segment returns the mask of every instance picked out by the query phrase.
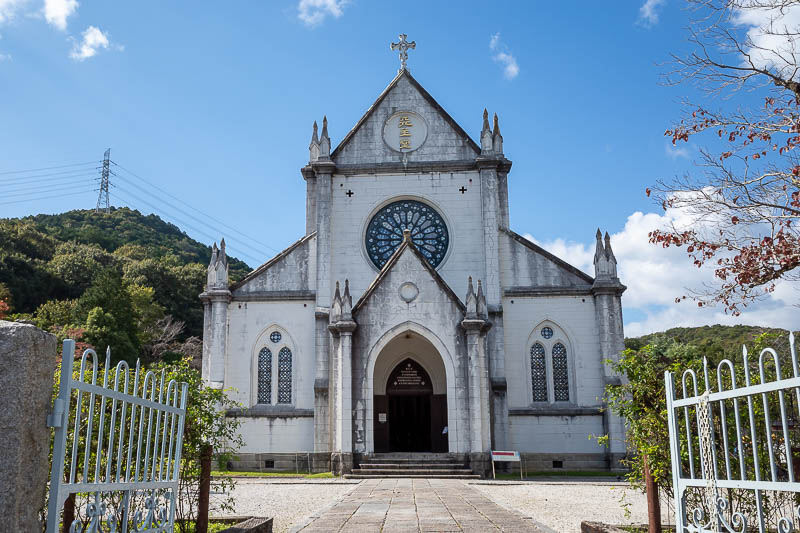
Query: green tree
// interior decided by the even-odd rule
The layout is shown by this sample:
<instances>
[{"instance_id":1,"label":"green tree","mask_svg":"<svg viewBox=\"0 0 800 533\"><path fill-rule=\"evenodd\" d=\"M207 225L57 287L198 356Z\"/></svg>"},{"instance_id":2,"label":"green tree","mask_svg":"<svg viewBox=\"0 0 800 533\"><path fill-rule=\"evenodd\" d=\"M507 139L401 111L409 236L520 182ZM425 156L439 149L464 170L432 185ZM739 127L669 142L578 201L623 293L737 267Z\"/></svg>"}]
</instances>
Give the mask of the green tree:
<instances>
[{"instance_id":1,"label":"green tree","mask_svg":"<svg viewBox=\"0 0 800 533\"><path fill-rule=\"evenodd\" d=\"M155 292L153 288L134 284L128 284L127 289L130 296L136 321L137 331L137 335L140 345L146 344L152 341L157 334L157 327L158 321L164 318L165 311L163 307L155 301Z\"/></svg>"},{"instance_id":2,"label":"green tree","mask_svg":"<svg viewBox=\"0 0 800 533\"><path fill-rule=\"evenodd\" d=\"M77 298L69 300L51 300L44 303L37 308L34 314L34 320L37 326L44 330L51 331L68 326L78 325L83 323Z\"/></svg>"},{"instance_id":3,"label":"green tree","mask_svg":"<svg viewBox=\"0 0 800 533\"><path fill-rule=\"evenodd\" d=\"M87 310L85 339L99 351L104 351L107 346L112 347L112 358L115 362L124 358L130 364L134 363L139 354L139 341L137 325L137 318L131 296L119 272L113 267L101 272L94 280L92 284L79 299L80 310Z\"/></svg>"},{"instance_id":4,"label":"green tree","mask_svg":"<svg viewBox=\"0 0 800 533\"><path fill-rule=\"evenodd\" d=\"M157 371L166 370L166 378L188 383L188 396L186 420L183 441L179 496L176 511L176 531L183 533L194 531L197 515L201 461L201 453L209 445L221 462L244 444L238 430L240 423L238 419L224 416L226 411L239 405L229 398L226 390L212 388L205 385L198 370L191 367L189 358L184 358L174 364L157 364L153 369ZM231 478L212 479L212 492L230 494L235 484ZM229 513L233 511L233 499L229 496L220 502L221 506L220 511Z\"/></svg>"},{"instance_id":5,"label":"green tree","mask_svg":"<svg viewBox=\"0 0 800 533\"><path fill-rule=\"evenodd\" d=\"M73 297L77 297L91 285L93 279L104 269L112 265L116 260L114 256L105 251L96 244L90 245L80 244L73 242L59 244L53 257L47 264L46 268L69 286Z\"/></svg>"}]
</instances>

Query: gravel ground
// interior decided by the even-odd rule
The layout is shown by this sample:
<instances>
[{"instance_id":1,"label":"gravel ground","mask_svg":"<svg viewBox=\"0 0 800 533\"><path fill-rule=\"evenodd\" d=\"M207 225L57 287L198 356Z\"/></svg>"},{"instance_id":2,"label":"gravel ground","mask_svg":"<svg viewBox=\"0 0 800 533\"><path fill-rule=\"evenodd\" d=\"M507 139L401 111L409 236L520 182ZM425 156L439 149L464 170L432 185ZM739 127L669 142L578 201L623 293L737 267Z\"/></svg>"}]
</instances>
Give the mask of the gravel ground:
<instances>
[{"instance_id":1,"label":"gravel ground","mask_svg":"<svg viewBox=\"0 0 800 533\"><path fill-rule=\"evenodd\" d=\"M535 481L531 482L485 481L467 482L469 486L481 492L498 504L532 518L537 525L552 532L580 532L580 521L589 520L613 524L643 524L648 520L645 494L629 489L627 483L593 480L589 481ZM356 487L359 482L335 479L306 480L302 479L246 478L238 480L233 495L236 501L235 515L266 516L274 517L274 533L283 533L302 523L309 517L334 503ZM630 516L626 517L620 502L621 497L630 505ZM671 523L669 509L662 508L663 523ZM212 495L212 515L220 515L213 508L214 501L220 497Z\"/></svg>"},{"instance_id":2,"label":"gravel ground","mask_svg":"<svg viewBox=\"0 0 800 533\"><path fill-rule=\"evenodd\" d=\"M642 524L647 522L647 507L645 495L628 487L627 483L594 481L540 481L520 483L486 481L468 483L500 505L531 517L537 524L558 532L579 532L581 520L597 521L612 524ZM630 504L630 516L626 517L619 500L624 497L625 502ZM662 505L662 523L670 523L668 510Z\"/></svg>"},{"instance_id":3,"label":"gravel ground","mask_svg":"<svg viewBox=\"0 0 800 533\"><path fill-rule=\"evenodd\" d=\"M274 517L274 533L286 532L292 524L299 524L312 513L332 504L356 486L357 482L334 479L325 479L305 480L301 479L239 478L232 495L235 499L235 515L251 516ZM221 497L212 495L212 505L211 514L215 516L223 514L215 511L213 503Z\"/></svg>"}]
</instances>

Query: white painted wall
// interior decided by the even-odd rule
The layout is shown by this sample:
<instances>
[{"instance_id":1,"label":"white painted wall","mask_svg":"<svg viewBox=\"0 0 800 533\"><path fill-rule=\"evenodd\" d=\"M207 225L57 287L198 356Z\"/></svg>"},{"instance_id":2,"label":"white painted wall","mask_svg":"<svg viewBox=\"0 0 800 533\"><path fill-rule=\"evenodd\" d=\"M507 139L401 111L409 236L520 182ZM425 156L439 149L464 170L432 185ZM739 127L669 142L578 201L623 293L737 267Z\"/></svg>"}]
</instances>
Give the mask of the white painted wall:
<instances>
[{"instance_id":1,"label":"white painted wall","mask_svg":"<svg viewBox=\"0 0 800 533\"><path fill-rule=\"evenodd\" d=\"M512 449L524 452L547 453L585 453L602 454L605 450L594 440L590 440L588 435L603 435L602 416L550 417L522 416L509 416L509 436Z\"/></svg>"},{"instance_id":2,"label":"white painted wall","mask_svg":"<svg viewBox=\"0 0 800 533\"><path fill-rule=\"evenodd\" d=\"M450 243L447 257L438 267L438 272L461 299L466 293L467 277L484 278L485 267L479 177L478 172L387 175L333 176L333 188L331 246L332 262L331 271L333 280L349 279L354 303L378 275L378 270L367 257L363 242L367 225L373 214L381 207L395 200L409 198L421 201L435 208L444 218L449 231ZM349 198L345 193L350 189L355 193ZM458 192L462 186L467 189L466 193Z\"/></svg>"},{"instance_id":3,"label":"white painted wall","mask_svg":"<svg viewBox=\"0 0 800 533\"><path fill-rule=\"evenodd\" d=\"M314 452L313 417L303 417L301 418L241 418L242 424L240 428L240 433L245 443L238 451L244 453L285 452Z\"/></svg>"},{"instance_id":4,"label":"white painted wall","mask_svg":"<svg viewBox=\"0 0 800 533\"><path fill-rule=\"evenodd\" d=\"M277 324L290 338L293 354L293 408L313 409L314 405L313 385L316 356L314 342L314 300L305 301L231 302L228 311L229 329L225 368L225 386L234 388L232 398L246 407L251 407L255 400L253 388L253 372L255 359L259 350L264 346L273 347L267 336L270 327ZM277 359L278 351L273 349L273 358Z\"/></svg>"},{"instance_id":5,"label":"white painted wall","mask_svg":"<svg viewBox=\"0 0 800 533\"><path fill-rule=\"evenodd\" d=\"M567 353L570 366L570 402L554 402L552 394L548 396L550 406L595 407L600 406L603 393L603 369L595 317L594 300L591 296L530 297L507 297L503 299L505 350L508 408L515 409L548 406L539 402L532 403L530 376L530 347L538 337L541 326L548 322L554 323L566 333L571 353ZM595 441L588 441L588 434L602 435L602 416L557 417L509 416L509 438L515 449L528 452L551 453L563 452L602 453ZM548 374L548 380L552 381L552 374Z\"/></svg>"}]
</instances>

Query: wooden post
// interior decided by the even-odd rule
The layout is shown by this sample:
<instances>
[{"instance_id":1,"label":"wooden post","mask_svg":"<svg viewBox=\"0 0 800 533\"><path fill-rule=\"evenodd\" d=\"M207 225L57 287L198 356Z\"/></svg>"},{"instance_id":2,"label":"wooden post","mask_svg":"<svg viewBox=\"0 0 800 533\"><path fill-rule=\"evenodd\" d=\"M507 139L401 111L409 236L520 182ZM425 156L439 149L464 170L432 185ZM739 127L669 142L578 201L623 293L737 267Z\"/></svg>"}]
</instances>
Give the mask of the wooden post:
<instances>
[{"instance_id":1,"label":"wooden post","mask_svg":"<svg viewBox=\"0 0 800 533\"><path fill-rule=\"evenodd\" d=\"M662 533L661 521L660 502L658 492L658 485L652 477L648 463L647 456L643 456L646 490L648 509L648 533Z\"/></svg>"},{"instance_id":2,"label":"wooden post","mask_svg":"<svg viewBox=\"0 0 800 533\"><path fill-rule=\"evenodd\" d=\"M195 533L208 533L208 524L210 497L211 467L212 457L212 447L206 443L201 450L201 470L199 482L198 509Z\"/></svg>"},{"instance_id":3,"label":"wooden post","mask_svg":"<svg viewBox=\"0 0 800 533\"><path fill-rule=\"evenodd\" d=\"M76 517L75 514L75 494L71 493L64 502L62 520L62 533L69 533L72 524Z\"/></svg>"}]
</instances>

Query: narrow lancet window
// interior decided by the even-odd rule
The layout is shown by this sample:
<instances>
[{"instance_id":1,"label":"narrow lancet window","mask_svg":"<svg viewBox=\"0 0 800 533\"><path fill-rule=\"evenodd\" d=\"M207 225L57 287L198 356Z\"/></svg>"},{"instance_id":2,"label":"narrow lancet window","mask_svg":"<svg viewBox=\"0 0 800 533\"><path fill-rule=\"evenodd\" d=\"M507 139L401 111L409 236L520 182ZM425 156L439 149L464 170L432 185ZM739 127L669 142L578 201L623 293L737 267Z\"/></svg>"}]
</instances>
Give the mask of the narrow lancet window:
<instances>
[{"instance_id":1,"label":"narrow lancet window","mask_svg":"<svg viewBox=\"0 0 800 533\"><path fill-rule=\"evenodd\" d=\"M547 401L547 381L546 376L547 372L546 367L545 348L539 343L535 343L531 348L530 353L532 396L533 401L537 402L542 401Z\"/></svg>"},{"instance_id":2,"label":"narrow lancet window","mask_svg":"<svg viewBox=\"0 0 800 533\"><path fill-rule=\"evenodd\" d=\"M278 404L288 404L292 402L292 353L289 348L284 347L279 351L278 370Z\"/></svg>"},{"instance_id":3,"label":"narrow lancet window","mask_svg":"<svg viewBox=\"0 0 800 533\"><path fill-rule=\"evenodd\" d=\"M272 380L272 352L265 347L260 350L258 357L258 404L271 404Z\"/></svg>"},{"instance_id":4,"label":"narrow lancet window","mask_svg":"<svg viewBox=\"0 0 800 533\"><path fill-rule=\"evenodd\" d=\"M569 383L568 372L567 351L563 343L558 342L553 346L552 353L554 396L555 401L569 401Z\"/></svg>"}]
</instances>

